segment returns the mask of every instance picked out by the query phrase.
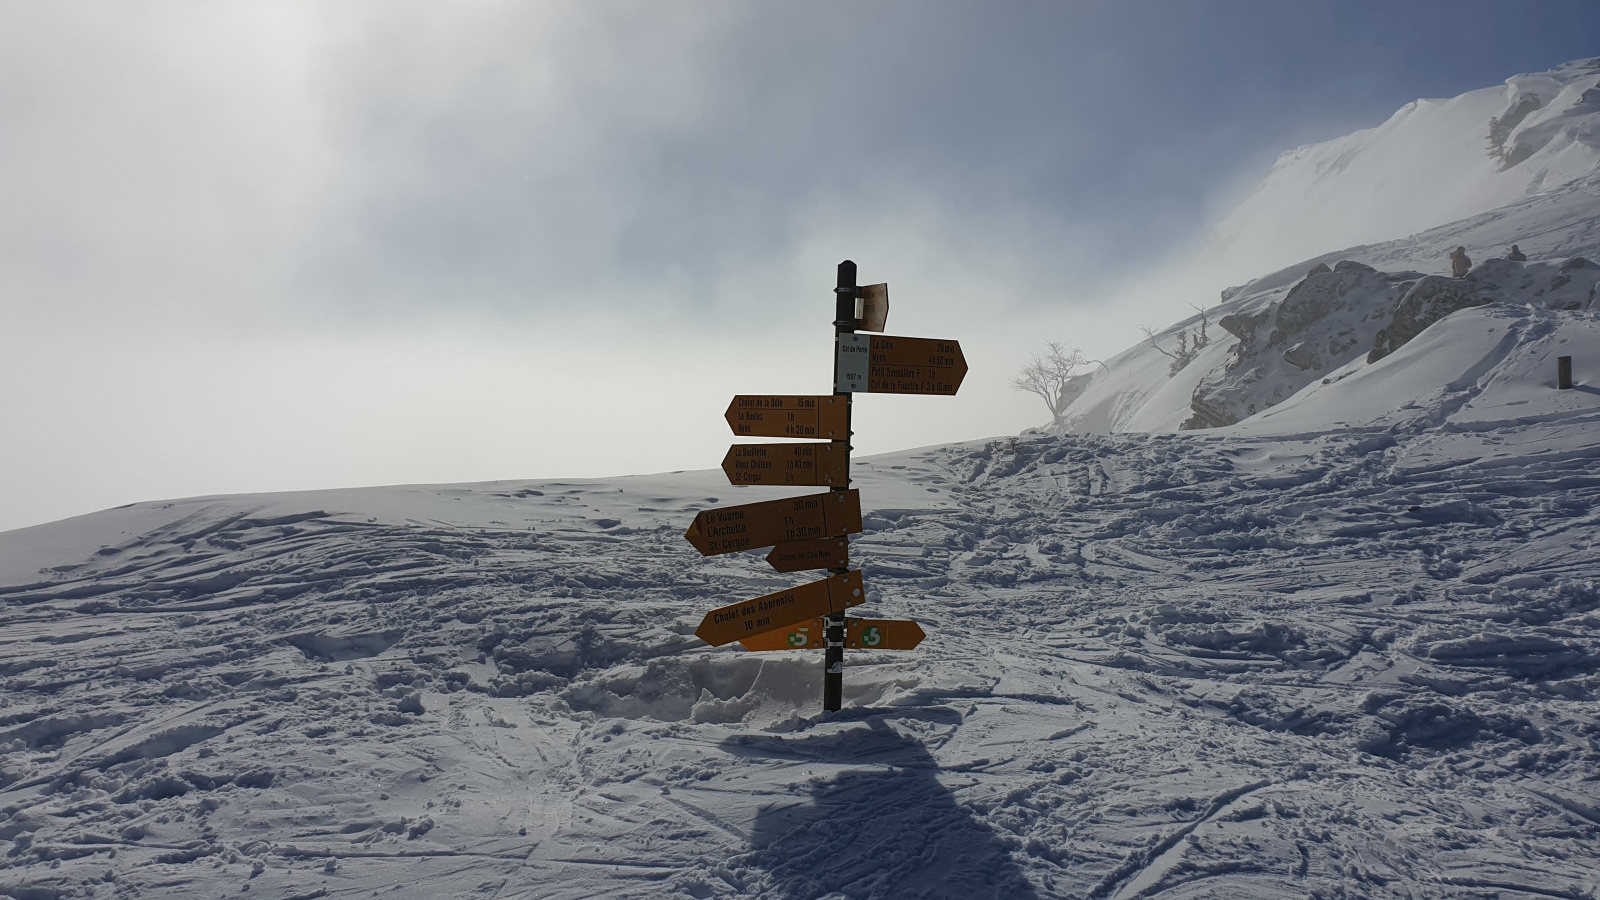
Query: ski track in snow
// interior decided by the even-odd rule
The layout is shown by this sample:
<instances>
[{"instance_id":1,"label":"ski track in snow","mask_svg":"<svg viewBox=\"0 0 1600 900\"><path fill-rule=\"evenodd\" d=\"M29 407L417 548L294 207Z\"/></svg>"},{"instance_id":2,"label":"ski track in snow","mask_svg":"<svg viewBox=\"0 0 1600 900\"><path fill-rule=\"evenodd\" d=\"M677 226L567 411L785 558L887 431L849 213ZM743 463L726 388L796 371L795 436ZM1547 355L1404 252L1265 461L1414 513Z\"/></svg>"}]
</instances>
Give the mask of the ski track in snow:
<instances>
[{"instance_id":1,"label":"ski track in snow","mask_svg":"<svg viewBox=\"0 0 1600 900\"><path fill-rule=\"evenodd\" d=\"M845 711L820 713L820 654L705 649L691 634L706 609L806 579L768 572L756 553L701 560L681 537L695 509L776 495L716 485L713 472L576 482L209 499L142 505L57 524L101 548L82 559L0 578L5 654L0 660L0 892L25 900L72 897L768 897L772 898L1593 897L1600 882L1600 727L1592 697L1600 680L1597 416L1579 411L1525 421L1355 429L1283 438L1206 435L1036 437L908 452L859 465L867 531L854 542L874 615L917 618L930 634L917 652L847 654Z\"/></svg>"}]
</instances>

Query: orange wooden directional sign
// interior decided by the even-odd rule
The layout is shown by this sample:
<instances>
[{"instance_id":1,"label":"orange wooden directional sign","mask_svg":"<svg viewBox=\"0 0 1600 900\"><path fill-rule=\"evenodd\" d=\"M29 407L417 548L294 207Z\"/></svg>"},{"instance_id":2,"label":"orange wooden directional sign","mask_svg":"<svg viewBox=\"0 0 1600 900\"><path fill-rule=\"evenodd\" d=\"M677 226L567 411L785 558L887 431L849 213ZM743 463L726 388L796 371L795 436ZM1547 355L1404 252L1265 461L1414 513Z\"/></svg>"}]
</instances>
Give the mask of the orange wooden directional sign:
<instances>
[{"instance_id":1,"label":"orange wooden directional sign","mask_svg":"<svg viewBox=\"0 0 1600 900\"><path fill-rule=\"evenodd\" d=\"M915 621L846 618L846 647L853 649L911 650L918 646L926 634ZM817 618L740 639L741 646L750 651L765 651L799 649L818 649L826 646L823 618Z\"/></svg>"},{"instance_id":2,"label":"orange wooden directional sign","mask_svg":"<svg viewBox=\"0 0 1600 900\"><path fill-rule=\"evenodd\" d=\"M840 392L856 392L955 395L968 369L958 341L952 340L846 333L838 335L835 389Z\"/></svg>"},{"instance_id":3,"label":"orange wooden directional sign","mask_svg":"<svg viewBox=\"0 0 1600 900\"><path fill-rule=\"evenodd\" d=\"M856 649L912 650L924 639L925 633L915 621L847 618L845 647Z\"/></svg>"},{"instance_id":4,"label":"orange wooden directional sign","mask_svg":"<svg viewBox=\"0 0 1600 900\"><path fill-rule=\"evenodd\" d=\"M840 612L866 602L861 573L857 570L715 609L705 615L695 634L711 646L718 646L828 614Z\"/></svg>"},{"instance_id":5,"label":"orange wooden directional sign","mask_svg":"<svg viewBox=\"0 0 1600 900\"><path fill-rule=\"evenodd\" d=\"M778 543L834 537L862 531L859 490L846 490L705 510L699 513L685 534L685 538L704 556L768 547Z\"/></svg>"},{"instance_id":6,"label":"orange wooden directional sign","mask_svg":"<svg viewBox=\"0 0 1600 900\"><path fill-rule=\"evenodd\" d=\"M848 399L829 395L812 396L796 395L736 395L724 415L734 433L738 436L836 439L843 440L848 437Z\"/></svg>"},{"instance_id":7,"label":"orange wooden directional sign","mask_svg":"<svg viewBox=\"0 0 1600 900\"><path fill-rule=\"evenodd\" d=\"M814 485L819 486L842 485L847 481L848 453L844 441L827 443L733 444L721 464L732 485Z\"/></svg>"},{"instance_id":8,"label":"orange wooden directional sign","mask_svg":"<svg viewBox=\"0 0 1600 900\"><path fill-rule=\"evenodd\" d=\"M773 569L779 572L790 572L826 568L846 568L849 564L848 539L842 537L815 540L778 543L767 556L766 560Z\"/></svg>"},{"instance_id":9,"label":"orange wooden directional sign","mask_svg":"<svg viewBox=\"0 0 1600 900\"><path fill-rule=\"evenodd\" d=\"M760 651L803 649L819 649L825 647L824 620L820 618L815 618L781 628L743 638L739 642L748 651Z\"/></svg>"}]
</instances>

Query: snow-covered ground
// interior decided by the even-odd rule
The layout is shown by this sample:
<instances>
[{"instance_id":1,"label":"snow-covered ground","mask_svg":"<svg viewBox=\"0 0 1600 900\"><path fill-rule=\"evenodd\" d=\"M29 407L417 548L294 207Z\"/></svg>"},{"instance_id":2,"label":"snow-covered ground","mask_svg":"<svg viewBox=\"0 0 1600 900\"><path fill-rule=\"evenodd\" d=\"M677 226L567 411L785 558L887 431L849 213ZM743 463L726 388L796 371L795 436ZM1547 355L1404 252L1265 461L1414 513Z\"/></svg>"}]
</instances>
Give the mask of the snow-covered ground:
<instances>
[{"instance_id":1,"label":"snow-covered ground","mask_svg":"<svg viewBox=\"0 0 1600 900\"><path fill-rule=\"evenodd\" d=\"M809 580L771 572L757 552L701 559L682 534L698 510L783 496L778 490L730 486L719 469L608 479L379 488L150 502L0 534L0 896L26 900L101 898L874 898L1594 897L1600 893L1600 511L1600 316L1580 254L1600 259L1600 173L1540 193L1542 182L1593 166L1591 62L1512 80L1501 93L1409 108L1384 127L1286 162L1261 196L1316 198L1332 181L1294 182L1298 172L1380 173L1379 148L1431 146L1505 104L1522 111L1496 144L1521 173L1480 179L1521 199L1396 240L1327 254L1241 285L1210 316L1210 344L1177 372L1148 344L1106 361L1068 411L1075 433L1035 433L857 460L866 529L852 544L869 599L857 614L918 620L929 636L915 652L848 651L844 711L821 712L822 652L709 649L692 634L706 610ZM1496 296L1443 317L1383 355L1359 346L1426 287ZM1254 413L1218 429L1179 432L1198 389L1216 393L1259 384ZM1434 278L1458 243L1484 263L1516 241L1531 260L1488 264L1472 282ZM1253 316L1283 340L1242 347L1218 327L1220 314ZM1557 357L1573 356L1575 388L1555 390Z\"/></svg>"},{"instance_id":2,"label":"snow-covered ground","mask_svg":"<svg viewBox=\"0 0 1600 900\"><path fill-rule=\"evenodd\" d=\"M17 898L428 897L1588 897L1600 890L1600 713L1599 378L1591 360L1560 393L1540 354L1561 337L1594 346L1596 314L1484 307L1450 321L1375 366L1227 430L1151 435L1027 436L880 456L857 465L867 524L854 546L870 595L860 613L917 619L930 635L916 652L849 652L842 713L820 712L821 651L759 653L704 647L691 634L706 609L804 580L770 572L756 553L701 559L681 535L697 509L773 497L772 489L728 487L720 470L601 480L373 489L152 502L0 535L0 892Z\"/></svg>"}]
</instances>

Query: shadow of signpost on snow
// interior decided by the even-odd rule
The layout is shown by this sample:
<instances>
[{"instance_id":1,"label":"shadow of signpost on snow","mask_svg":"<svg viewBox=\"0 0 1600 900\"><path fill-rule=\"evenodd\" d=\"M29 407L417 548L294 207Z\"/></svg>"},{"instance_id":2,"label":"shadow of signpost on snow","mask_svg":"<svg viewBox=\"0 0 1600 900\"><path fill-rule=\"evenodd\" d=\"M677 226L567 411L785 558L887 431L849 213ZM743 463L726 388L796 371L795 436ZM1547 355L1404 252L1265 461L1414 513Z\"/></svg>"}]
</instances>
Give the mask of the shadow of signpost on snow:
<instances>
[{"instance_id":1,"label":"shadow of signpost on snow","mask_svg":"<svg viewBox=\"0 0 1600 900\"><path fill-rule=\"evenodd\" d=\"M811 785L808 800L765 808L757 815L752 832L750 852L742 861L767 870L774 879L775 896L803 900L824 896L860 900L889 897L952 897L964 900L1034 900L1037 896L1001 840L966 809L938 779L939 766L922 742L897 732L876 719L857 729L817 737L746 736L723 742L722 749L739 756L851 767L846 772Z\"/></svg>"}]
</instances>

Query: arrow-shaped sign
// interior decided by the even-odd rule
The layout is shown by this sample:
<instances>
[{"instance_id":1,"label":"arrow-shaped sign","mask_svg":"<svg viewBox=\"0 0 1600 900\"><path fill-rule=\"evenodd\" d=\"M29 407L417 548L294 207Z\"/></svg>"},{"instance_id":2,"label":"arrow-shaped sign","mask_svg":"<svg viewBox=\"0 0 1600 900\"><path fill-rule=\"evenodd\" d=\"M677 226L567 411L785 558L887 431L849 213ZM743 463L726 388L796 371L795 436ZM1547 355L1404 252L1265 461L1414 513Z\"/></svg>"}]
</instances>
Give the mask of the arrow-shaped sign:
<instances>
[{"instance_id":1,"label":"arrow-shaped sign","mask_svg":"<svg viewBox=\"0 0 1600 900\"><path fill-rule=\"evenodd\" d=\"M856 649L908 650L915 648L926 636L922 628L913 620L850 619L846 619L846 647Z\"/></svg>"},{"instance_id":2,"label":"arrow-shaped sign","mask_svg":"<svg viewBox=\"0 0 1600 900\"><path fill-rule=\"evenodd\" d=\"M913 650L926 636L919 624L910 620L891 620L846 618L846 646L853 649ZM740 639L741 646L750 651L765 651L820 648L825 646L825 620L816 618L806 622L802 622Z\"/></svg>"},{"instance_id":3,"label":"arrow-shaped sign","mask_svg":"<svg viewBox=\"0 0 1600 900\"><path fill-rule=\"evenodd\" d=\"M861 311L856 323L856 328L861 331L880 332L884 331L889 310L888 289L887 282L873 285L858 286L857 291L857 298L860 302Z\"/></svg>"},{"instance_id":4,"label":"arrow-shaped sign","mask_svg":"<svg viewBox=\"0 0 1600 900\"><path fill-rule=\"evenodd\" d=\"M735 395L725 413L725 418L735 435L753 437L812 438L845 440L848 435L848 398L829 395Z\"/></svg>"},{"instance_id":5,"label":"arrow-shaped sign","mask_svg":"<svg viewBox=\"0 0 1600 900\"><path fill-rule=\"evenodd\" d=\"M832 613L838 613L865 602L861 572L856 570L717 609L706 614L695 634L707 643L716 646Z\"/></svg>"},{"instance_id":6,"label":"arrow-shaped sign","mask_svg":"<svg viewBox=\"0 0 1600 900\"><path fill-rule=\"evenodd\" d=\"M847 480L848 453L844 442L804 443L733 444L721 464L731 484L740 485L819 486L844 485Z\"/></svg>"},{"instance_id":7,"label":"arrow-shaped sign","mask_svg":"<svg viewBox=\"0 0 1600 900\"><path fill-rule=\"evenodd\" d=\"M853 392L955 395L968 369L958 341L949 340L850 333L842 333L837 336L836 392Z\"/></svg>"},{"instance_id":8,"label":"arrow-shaped sign","mask_svg":"<svg viewBox=\"0 0 1600 900\"><path fill-rule=\"evenodd\" d=\"M852 489L708 510L699 513L685 534L685 538L704 556L768 547L783 542L834 537L862 531L859 491Z\"/></svg>"},{"instance_id":9,"label":"arrow-shaped sign","mask_svg":"<svg viewBox=\"0 0 1600 900\"><path fill-rule=\"evenodd\" d=\"M806 649L817 649L825 647L824 620L820 618L813 619L740 639L740 644L748 651L764 651Z\"/></svg>"},{"instance_id":10,"label":"arrow-shaped sign","mask_svg":"<svg viewBox=\"0 0 1600 900\"><path fill-rule=\"evenodd\" d=\"M777 572L789 572L827 568L841 569L849 566L848 538L841 537L806 541L778 543L765 558L768 563Z\"/></svg>"}]
</instances>

